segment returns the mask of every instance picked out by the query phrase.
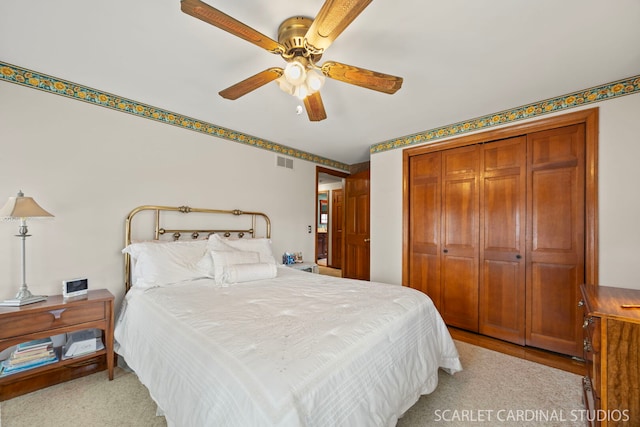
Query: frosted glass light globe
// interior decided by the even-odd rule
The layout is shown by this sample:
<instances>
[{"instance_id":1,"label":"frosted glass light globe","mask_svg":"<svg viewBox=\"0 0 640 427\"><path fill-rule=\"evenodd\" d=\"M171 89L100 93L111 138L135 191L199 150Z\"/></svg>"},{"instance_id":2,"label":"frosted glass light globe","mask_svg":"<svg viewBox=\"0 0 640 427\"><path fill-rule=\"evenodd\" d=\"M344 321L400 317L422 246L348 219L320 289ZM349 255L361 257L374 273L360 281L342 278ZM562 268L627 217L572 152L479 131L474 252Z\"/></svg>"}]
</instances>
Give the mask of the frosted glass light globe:
<instances>
[{"instance_id":1,"label":"frosted glass light globe","mask_svg":"<svg viewBox=\"0 0 640 427\"><path fill-rule=\"evenodd\" d=\"M308 70L307 77L306 81L307 85L312 93L316 92L322 88L324 81L324 76L316 71L312 70Z\"/></svg>"},{"instance_id":2,"label":"frosted glass light globe","mask_svg":"<svg viewBox=\"0 0 640 427\"><path fill-rule=\"evenodd\" d=\"M297 61L293 60L287 64L284 70L284 74L287 81L293 85L298 85L305 81L306 77L306 73L304 65Z\"/></svg>"}]
</instances>

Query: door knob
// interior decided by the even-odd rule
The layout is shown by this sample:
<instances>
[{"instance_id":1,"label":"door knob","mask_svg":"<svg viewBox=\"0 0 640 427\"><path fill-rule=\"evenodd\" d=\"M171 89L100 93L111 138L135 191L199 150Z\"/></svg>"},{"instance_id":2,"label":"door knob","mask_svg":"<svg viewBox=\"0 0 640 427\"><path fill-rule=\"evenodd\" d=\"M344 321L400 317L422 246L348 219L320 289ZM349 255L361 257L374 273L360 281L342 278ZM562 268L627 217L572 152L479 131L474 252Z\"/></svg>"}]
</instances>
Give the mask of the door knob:
<instances>
[{"instance_id":1,"label":"door knob","mask_svg":"<svg viewBox=\"0 0 640 427\"><path fill-rule=\"evenodd\" d=\"M366 243L370 242L370 238L364 238L364 242Z\"/></svg>"},{"instance_id":2,"label":"door knob","mask_svg":"<svg viewBox=\"0 0 640 427\"><path fill-rule=\"evenodd\" d=\"M444 253L448 253L448 249L444 249L443 251Z\"/></svg>"},{"instance_id":3,"label":"door knob","mask_svg":"<svg viewBox=\"0 0 640 427\"><path fill-rule=\"evenodd\" d=\"M516 257L517 259L521 259L523 257L519 254L517 254Z\"/></svg>"}]
</instances>

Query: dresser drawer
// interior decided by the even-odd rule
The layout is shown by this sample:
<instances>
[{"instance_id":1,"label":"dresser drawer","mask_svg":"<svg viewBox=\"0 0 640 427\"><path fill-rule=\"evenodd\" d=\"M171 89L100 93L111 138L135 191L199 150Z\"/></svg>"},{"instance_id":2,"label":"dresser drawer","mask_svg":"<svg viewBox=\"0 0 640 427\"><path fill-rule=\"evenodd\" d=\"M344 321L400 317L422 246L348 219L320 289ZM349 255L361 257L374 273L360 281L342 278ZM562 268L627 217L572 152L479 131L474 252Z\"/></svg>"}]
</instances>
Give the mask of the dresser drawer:
<instances>
[{"instance_id":1,"label":"dresser drawer","mask_svg":"<svg viewBox=\"0 0 640 427\"><path fill-rule=\"evenodd\" d=\"M591 382L591 380L588 376L583 378L583 402L585 406L587 413L593 413L600 408L600 399L597 398L594 388ZM587 420L587 426L592 427L596 426L595 420Z\"/></svg>"},{"instance_id":2,"label":"dresser drawer","mask_svg":"<svg viewBox=\"0 0 640 427\"><path fill-rule=\"evenodd\" d=\"M58 309L51 309L50 311L30 312L0 319L0 339L6 339L31 333L75 325L88 322L101 320L107 317L105 302L100 301L81 305L71 305L67 307L62 306Z\"/></svg>"},{"instance_id":3,"label":"dresser drawer","mask_svg":"<svg viewBox=\"0 0 640 427\"><path fill-rule=\"evenodd\" d=\"M600 375L600 360L601 356L600 339L600 331L601 319L597 317L586 315L583 326L584 328L584 356L587 374L593 390L594 398L600 398L600 386L601 382Z\"/></svg>"},{"instance_id":4,"label":"dresser drawer","mask_svg":"<svg viewBox=\"0 0 640 427\"><path fill-rule=\"evenodd\" d=\"M585 331L585 337L589 339L593 352L598 353L601 351L600 346L600 327L601 321L599 317L586 315L584 318L584 322L583 326Z\"/></svg>"}]
</instances>

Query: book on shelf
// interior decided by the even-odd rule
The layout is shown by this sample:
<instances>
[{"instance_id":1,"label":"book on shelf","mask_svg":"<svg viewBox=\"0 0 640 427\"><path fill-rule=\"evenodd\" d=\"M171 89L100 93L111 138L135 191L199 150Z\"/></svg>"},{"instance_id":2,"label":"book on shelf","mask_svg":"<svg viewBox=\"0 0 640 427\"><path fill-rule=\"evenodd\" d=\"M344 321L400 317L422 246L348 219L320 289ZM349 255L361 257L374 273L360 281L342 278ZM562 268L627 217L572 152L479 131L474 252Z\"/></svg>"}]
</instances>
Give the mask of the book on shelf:
<instances>
[{"instance_id":1,"label":"book on shelf","mask_svg":"<svg viewBox=\"0 0 640 427\"><path fill-rule=\"evenodd\" d=\"M45 339L35 340L23 343L17 345L15 349L7 359L0 362L0 377L20 372L59 361L53 348L53 344L50 338Z\"/></svg>"},{"instance_id":2,"label":"book on shelf","mask_svg":"<svg viewBox=\"0 0 640 427\"><path fill-rule=\"evenodd\" d=\"M59 361L55 354L49 358L45 359L40 359L32 361L28 363L16 366L9 366L6 364L6 360L1 363L0 368L0 377L6 376L42 366L53 363Z\"/></svg>"},{"instance_id":3,"label":"book on shelf","mask_svg":"<svg viewBox=\"0 0 640 427\"><path fill-rule=\"evenodd\" d=\"M55 354L53 349L47 349L49 350L35 352L24 355L17 355L15 354L7 360L8 364L13 366L31 362L32 361L36 360L50 357Z\"/></svg>"},{"instance_id":4,"label":"book on shelf","mask_svg":"<svg viewBox=\"0 0 640 427\"><path fill-rule=\"evenodd\" d=\"M50 337L46 337L48 338L44 338L30 341L21 343L16 346L15 352L18 353L45 348L54 346Z\"/></svg>"}]
</instances>

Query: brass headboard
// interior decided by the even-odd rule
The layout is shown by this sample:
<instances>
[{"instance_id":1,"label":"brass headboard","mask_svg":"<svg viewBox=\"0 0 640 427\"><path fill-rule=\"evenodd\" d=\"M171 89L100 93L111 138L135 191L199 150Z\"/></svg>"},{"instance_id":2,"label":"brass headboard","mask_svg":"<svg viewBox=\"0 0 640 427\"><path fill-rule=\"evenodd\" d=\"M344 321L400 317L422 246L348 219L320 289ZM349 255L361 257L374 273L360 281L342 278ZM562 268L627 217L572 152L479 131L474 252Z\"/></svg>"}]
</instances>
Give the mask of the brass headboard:
<instances>
[{"instance_id":1,"label":"brass headboard","mask_svg":"<svg viewBox=\"0 0 640 427\"><path fill-rule=\"evenodd\" d=\"M265 226L265 237L270 239L271 229L271 225L269 217L265 214L260 212L249 212L238 210L226 210L193 208L188 206L172 207L148 205L145 205L134 208L127 216L125 226L125 247L132 243L132 220L136 214L145 211L153 211L154 215L154 240L159 240L162 235L171 235L174 240L178 240L183 234L187 234L193 239L198 239L201 235L222 234L228 237L232 234L242 237L246 234L256 237L257 218L260 217L264 220ZM213 228L214 229L194 228L168 229L161 226L161 212L201 213L208 214L241 216L246 215L251 217L251 228L243 229ZM127 293L131 286L131 260L129 254L124 253L125 273L125 286Z\"/></svg>"}]
</instances>

